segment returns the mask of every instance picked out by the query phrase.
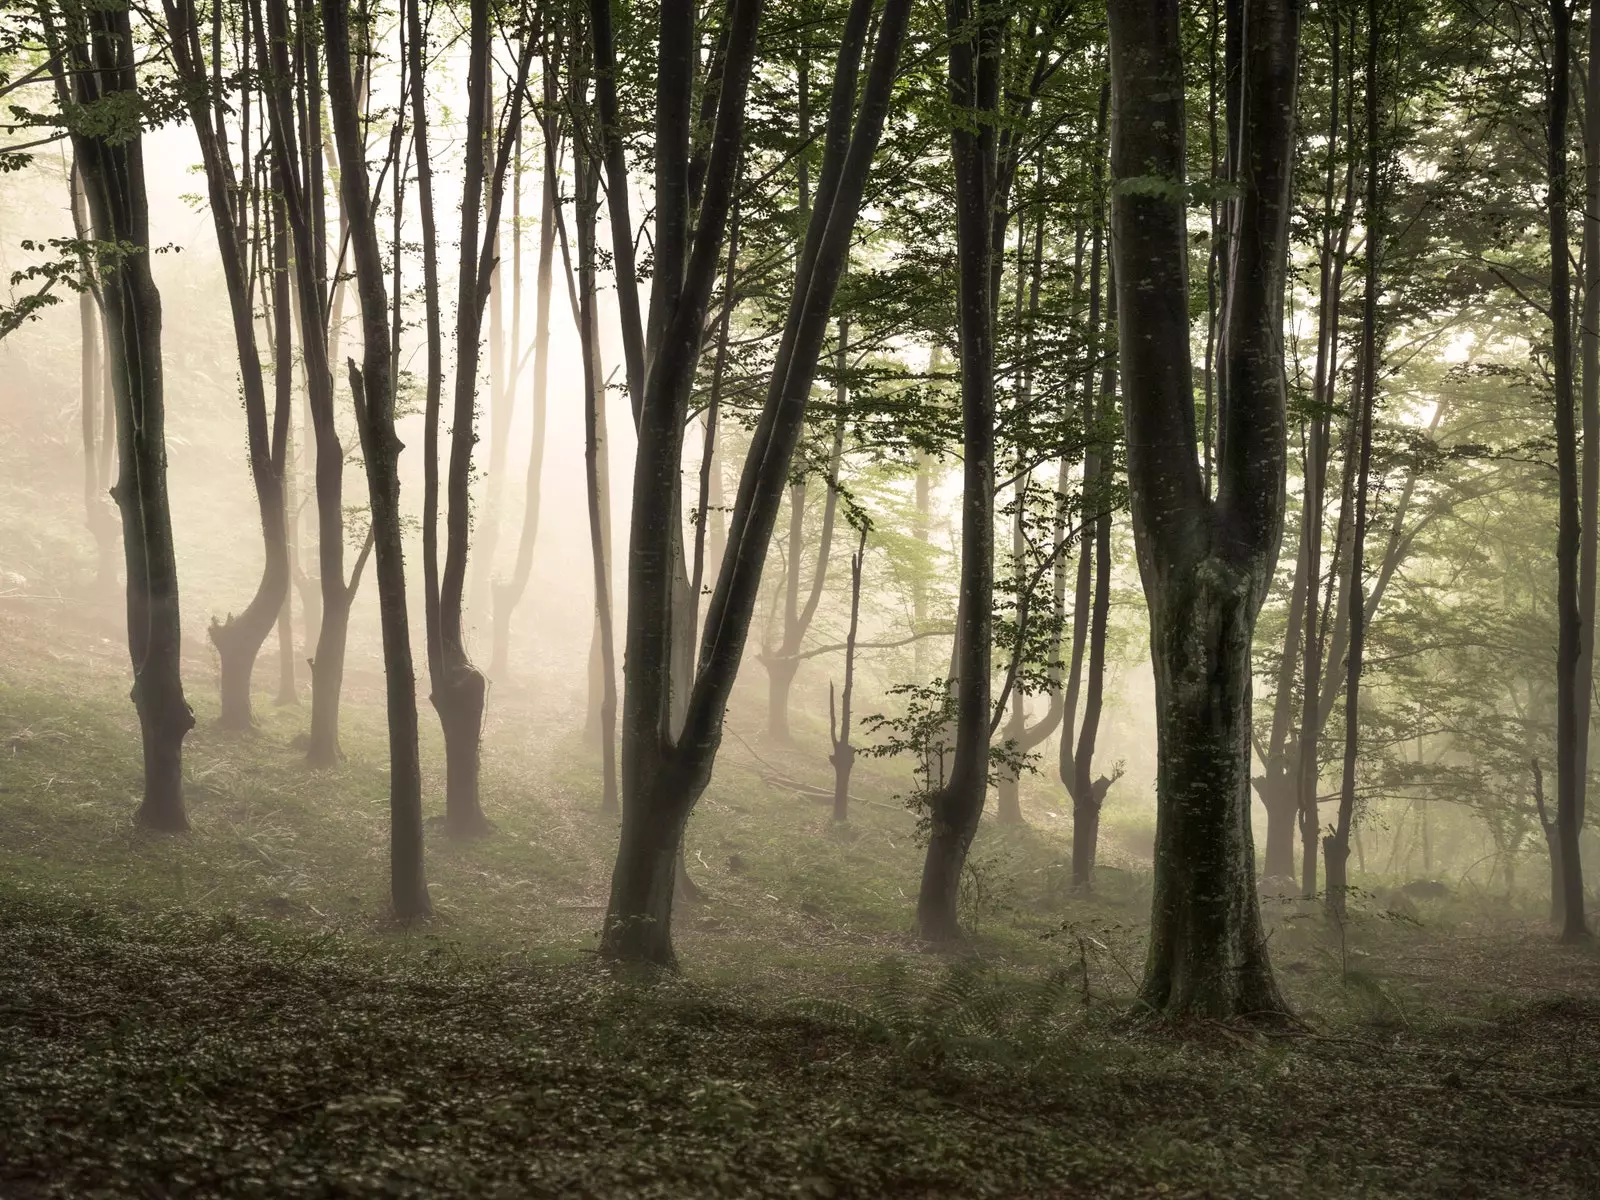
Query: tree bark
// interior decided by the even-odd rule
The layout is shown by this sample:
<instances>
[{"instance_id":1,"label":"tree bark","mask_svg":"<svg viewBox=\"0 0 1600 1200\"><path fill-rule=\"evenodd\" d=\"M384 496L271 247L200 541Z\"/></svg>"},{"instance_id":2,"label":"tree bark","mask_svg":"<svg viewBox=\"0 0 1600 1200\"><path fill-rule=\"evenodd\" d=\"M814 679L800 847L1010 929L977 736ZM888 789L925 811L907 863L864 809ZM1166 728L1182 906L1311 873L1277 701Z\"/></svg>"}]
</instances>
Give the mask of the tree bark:
<instances>
[{"instance_id":1,"label":"tree bark","mask_svg":"<svg viewBox=\"0 0 1600 1200\"><path fill-rule=\"evenodd\" d=\"M1239 63L1241 102L1229 93L1229 144L1236 147L1238 197L1232 227L1250 234L1229 239L1222 343L1215 500L1208 496L1198 462L1189 343L1182 40L1177 0L1131 0L1110 7L1112 90L1112 244L1132 509L1138 555L1150 616L1157 722L1157 820L1151 941L1140 998L1147 1011L1173 1018L1233 1018L1284 1011L1260 928L1251 827L1251 645L1255 621L1272 574L1282 530L1286 465L1285 390L1281 341L1288 240L1298 8L1285 0L1242 0L1241 23L1229 22L1230 64Z\"/></svg>"},{"instance_id":2,"label":"tree bark","mask_svg":"<svg viewBox=\"0 0 1600 1200\"><path fill-rule=\"evenodd\" d=\"M870 163L880 138L909 13L909 0L884 0L872 64L858 105L856 83L873 0L852 0L837 64L816 199L765 404L755 430L730 525L729 544L709 606L696 675L680 722L675 719L671 671L676 639L674 553L681 536L679 489L684 420L738 168L759 6L756 0L729 0L726 58L693 250L641 402L630 532L630 567L622 747L623 820L621 842L600 952L607 958L672 964L670 929L672 891L684 823L710 776L722 730L722 719L744 649L765 558L826 333L829 309L844 269ZM688 65L663 56L657 82L658 96L686 89ZM689 0L666 0L661 7L662 23L691 20ZM656 154L688 157L687 141L657 138ZM595 21L596 61L603 81L609 55ZM614 206L619 189L613 177L607 187Z\"/></svg>"},{"instance_id":3,"label":"tree bark","mask_svg":"<svg viewBox=\"0 0 1600 1200\"><path fill-rule=\"evenodd\" d=\"M850 741L850 731L856 647L859 627L860 595L867 536L867 530L864 525L860 531L857 549L851 560L851 608L845 648L844 678L840 696L840 710L837 728L834 721L833 692L830 685L830 740L832 744L830 762L836 772L832 820L837 823L847 822L849 814L849 787L855 754L855 750Z\"/></svg>"},{"instance_id":4,"label":"tree bark","mask_svg":"<svg viewBox=\"0 0 1600 1200\"><path fill-rule=\"evenodd\" d=\"M963 494L955 708L955 749L949 778L928 800L929 840L917 905L918 930L928 941L941 942L959 938L958 896L961 873L984 806L989 768L994 516L995 433L993 239L997 163L996 126L1000 96L1000 46L1005 20L992 0L947 0L948 82L951 103L964 114L952 127L963 428Z\"/></svg>"},{"instance_id":5,"label":"tree bark","mask_svg":"<svg viewBox=\"0 0 1600 1200\"><path fill-rule=\"evenodd\" d=\"M157 831L187 830L182 781L182 743L195 721L182 690L179 591L166 478L160 296L151 273L148 203L140 132L114 138L72 129L71 138L89 208L90 226L100 238L130 247L107 263L102 284L117 423L118 479L112 493L121 515L126 572L126 608L133 681L132 698L141 723L145 790L135 821ZM71 5L58 20L46 14L56 86L62 102L84 108L133 104L139 91L134 41L127 7Z\"/></svg>"},{"instance_id":6,"label":"tree bark","mask_svg":"<svg viewBox=\"0 0 1600 1200\"><path fill-rule=\"evenodd\" d=\"M349 9L341 0L322 0L321 8L328 53L329 105L341 163L340 184L349 220L363 330L363 365L359 369L352 358L348 368L368 480L386 677L390 759L391 905L396 919L407 920L428 916L431 908L424 872L421 778L415 684L405 586L398 461L401 446L394 428L395 396L385 277L369 192L370 184L354 83L350 71ZM397 126L391 152L398 158L400 130Z\"/></svg>"},{"instance_id":7,"label":"tree bark","mask_svg":"<svg viewBox=\"0 0 1600 1200\"><path fill-rule=\"evenodd\" d=\"M1580 942L1590 938L1584 916L1584 894L1579 842L1585 764L1580 755L1578 684L1583 635L1582 606L1579 595L1582 514L1576 436L1571 335L1570 252L1566 195L1568 166L1566 139L1570 101L1570 39L1572 12L1567 0L1550 0L1551 37L1548 106L1548 189L1547 208L1551 263L1550 309L1558 475L1557 586L1556 610L1558 634L1556 673L1558 700L1557 756L1558 786L1556 819L1563 899L1560 931L1563 942Z\"/></svg>"}]
</instances>

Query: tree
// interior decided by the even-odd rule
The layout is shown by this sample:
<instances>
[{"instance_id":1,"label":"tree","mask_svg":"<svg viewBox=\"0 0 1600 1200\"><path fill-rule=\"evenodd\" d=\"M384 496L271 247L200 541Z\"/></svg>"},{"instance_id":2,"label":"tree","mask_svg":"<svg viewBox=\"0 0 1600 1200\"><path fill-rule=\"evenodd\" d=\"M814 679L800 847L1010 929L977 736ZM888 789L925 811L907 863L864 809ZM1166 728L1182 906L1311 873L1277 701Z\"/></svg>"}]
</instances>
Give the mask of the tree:
<instances>
[{"instance_id":1,"label":"tree","mask_svg":"<svg viewBox=\"0 0 1600 1200\"><path fill-rule=\"evenodd\" d=\"M350 359L348 367L369 487L386 680L390 760L391 902L393 914L402 921L427 916L431 908L423 867L422 793L415 686L405 586L398 461L402 447L394 430L394 370L385 276L370 194L371 185L351 63L349 9L341 0L322 0L322 17L328 52L329 107L342 166L340 181L349 222L363 330L363 366ZM398 172L400 128L397 123L388 167ZM397 190L396 220L401 219Z\"/></svg>"},{"instance_id":2,"label":"tree","mask_svg":"<svg viewBox=\"0 0 1600 1200\"><path fill-rule=\"evenodd\" d=\"M1548 192L1547 203L1550 250L1551 373L1554 393L1558 483L1557 580L1557 826L1560 857L1556 867L1562 881L1562 909L1557 915L1563 941L1576 942L1589 938L1583 910L1584 894L1578 838L1583 804L1586 736L1579 738L1578 716L1589 705L1580 702L1577 692L1582 652L1584 605L1579 596L1583 513L1575 415L1571 307L1570 256L1567 205L1567 143L1571 85L1570 41L1572 10L1568 0L1549 0L1551 36L1547 99Z\"/></svg>"},{"instance_id":3,"label":"tree","mask_svg":"<svg viewBox=\"0 0 1600 1200\"><path fill-rule=\"evenodd\" d=\"M692 5L670 0L660 6L656 146L656 255L650 306L662 331L643 390L635 393L638 431L631 519L622 745L622 830L600 951L607 958L670 965L672 896L684 826L714 766L726 704L740 663L772 533L867 178L883 125L910 7L907 0L852 0L836 64L818 184L780 345L730 521L728 543L707 613L698 666L687 694L674 697L674 656L682 654L675 577L681 565L681 456L687 406L738 169L759 10L756 0L728 0L716 106L691 247L688 220L691 119L686 102L692 77ZM630 245L616 108L610 5L596 0L590 8L597 91L614 237ZM623 317L625 362L630 381L644 377L639 326L630 317L631 261L614 256ZM876 16L876 42L858 103L856 87L871 18Z\"/></svg>"},{"instance_id":4,"label":"tree","mask_svg":"<svg viewBox=\"0 0 1600 1200\"><path fill-rule=\"evenodd\" d=\"M1183 66L1179 5L1173 0L1127 0L1110 8L1112 96L1112 239L1130 490L1137 551L1150 616L1158 746L1157 815L1152 933L1141 998L1148 1010L1168 1016L1229 1018L1282 1011L1260 924L1250 820L1250 648L1256 618L1274 568L1283 520L1286 454L1282 337L1299 11L1293 0L1244 0L1228 32L1229 74L1244 95L1228 104L1236 190L1224 305L1215 499L1208 495L1197 458L1189 344Z\"/></svg>"},{"instance_id":5,"label":"tree","mask_svg":"<svg viewBox=\"0 0 1600 1200\"><path fill-rule=\"evenodd\" d=\"M279 618L289 587L288 529L284 485L291 400L284 388L277 391L269 429L265 381L257 342L250 261L252 232L247 189L242 187L233 162L228 131L222 121L224 102L214 81L222 69L221 21L213 23L209 71L194 0L163 0L170 57L184 91L187 111L201 149L211 216L221 257L239 365L251 475L257 497L265 551L263 571L256 592L244 610L222 622L213 619L208 633L219 654L221 701L220 727L237 731L252 727L251 678L261 648ZM251 104L247 89L239 101L242 110Z\"/></svg>"},{"instance_id":6,"label":"tree","mask_svg":"<svg viewBox=\"0 0 1600 1200\"><path fill-rule=\"evenodd\" d=\"M71 1L55 9L40 7L58 102L68 127L98 245L113 395L117 412L118 478L112 493L121 515L125 561L129 649L134 678L132 697L141 724L145 792L135 820L152 829L177 832L189 828L183 797L182 744L195 721L182 687L179 591L167 485L160 296L151 273L148 204L140 123L147 115L140 88L128 5Z\"/></svg>"},{"instance_id":7,"label":"tree","mask_svg":"<svg viewBox=\"0 0 1600 1200\"><path fill-rule=\"evenodd\" d=\"M1382 163L1380 152L1381 117L1378 71L1381 31L1378 0L1367 0L1365 104L1367 161L1364 218L1366 232L1364 296L1361 331L1359 399L1355 440L1358 454L1354 487L1355 506L1347 593L1349 597L1349 647L1346 659L1344 756L1337 821L1333 834L1323 838L1328 909L1340 919L1344 918L1351 831L1355 813L1355 778L1359 742L1361 683L1366 626L1364 575L1369 487L1373 445L1373 412L1376 398L1379 354L1379 313L1384 227Z\"/></svg>"},{"instance_id":8,"label":"tree","mask_svg":"<svg viewBox=\"0 0 1600 1200\"><path fill-rule=\"evenodd\" d=\"M312 713L306 761L317 768L334 765L340 758L338 727L350 609L373 542L369 536L346 582L344 562L343 449L336 424L334 384L328 344L329 314L322 144L323 93L315 36L315 14L308 0L298 0L297 18L291 25L288 0L263 0L251 0L251 26L257 62L265 65L263 79L275 176L290 228L307 399L315 441L315 476L321 609L315 654L312 661ZM295 96L295 81L302 81L302 95ZM306 126L303 138L300 131L302 111Z\"/></svg>"}]
</instances>

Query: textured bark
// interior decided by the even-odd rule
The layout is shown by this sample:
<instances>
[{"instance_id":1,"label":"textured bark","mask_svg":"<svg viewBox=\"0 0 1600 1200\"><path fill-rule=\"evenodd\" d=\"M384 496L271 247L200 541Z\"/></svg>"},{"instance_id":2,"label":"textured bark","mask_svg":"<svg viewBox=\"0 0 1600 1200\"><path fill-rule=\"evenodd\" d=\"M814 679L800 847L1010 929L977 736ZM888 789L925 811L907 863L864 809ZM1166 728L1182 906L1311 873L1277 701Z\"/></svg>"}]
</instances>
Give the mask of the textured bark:
<instances>
[{"instance_id":1,"label":"textured bark","mask_svg":"<svg viewBox=\"0 0 1600 1200\"><path fill-rule=\"evenodd\" d=\"M1572 11L1566 0L1550 0L1551 36L1548 90L1548 175L1547 214L1551 257L1550 316L1552 331L1551 372L1554 388L1558 475L1557 588L1557 829L1562 889L1561 938L1570 943L1590 938L1584 916L1584 894L1579 842L1585 764L1580 756L1577 686L1580 668L1583 619L1579 591L1582 513L1576 439L1571 321L1570 253L1566 194L1568 167L1566 139L1570 104L1570 39Z\"/></svg>"},{"instance_id":2,"label":"textured bark","mask_svg":"<svg viewBox=\"0 0 1600 1200\"><path fill-rule=\"evenodd\" d=\"M1244 0L1228 27L1230 77L1237 63L1242 102L1228 89L1229 140L1238 192L1229 226L1250 235L1229 238L1222 339L1215 500L1208 495L1198 461L1189 346L1182 41L1177 0L1131 0L1111 6L1113 258L1131 499L1139 562L1149 609L1157 711L1157 820L1151 941L1140 1001L1151 1012L1174 1018L1231 1018L1283 1011L1260 926L1250 816L1251 644L1255 620L1272 575L1282 530L1286 463L1286 417L1281 339L1287 251L1298 11L1292 0Z\"/></svg>"},{"instance_id":3,"label":"textured bark","mask_svg":"<svg viewBox=\"0 0 1600 1200\"><path fill-rule=\"evenodd\" d=\"M141 134L112 138L74 131L70 134L88 205L91 227L99 237L133 247L106 264L102 290L117 422L118 478L112 493L121 515L126 573L126 609L133 678L132 698L140 720L145 789L136 822L159 831L187 830L182 781L182 743L195 721L182 690L179 591L166 478L161 299L151 274L147 199ZM70 5L59 18L45 17L60 100L83 107L126 104L139 92L134 42L127 8Z\"/></svg>"}]
</instances>

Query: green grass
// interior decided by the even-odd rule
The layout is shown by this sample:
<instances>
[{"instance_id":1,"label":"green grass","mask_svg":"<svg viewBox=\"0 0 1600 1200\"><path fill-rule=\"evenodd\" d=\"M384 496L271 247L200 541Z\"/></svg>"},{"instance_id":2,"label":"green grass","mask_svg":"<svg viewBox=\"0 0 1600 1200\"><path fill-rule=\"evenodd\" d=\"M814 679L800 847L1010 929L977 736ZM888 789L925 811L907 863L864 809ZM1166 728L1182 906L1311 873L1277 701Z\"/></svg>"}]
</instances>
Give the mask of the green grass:
<instances>
[{"instance_id":1,"label":"green grass","mask_svg":"<svg viewBox=\"0 0 1600 1200\"><path fill-rule=\"evenodd\" d=\"M864 763L851 827L830 829L827 808L767 779L827 780L816 743L781 750L732 738L689 832L689 867L708 895L676 916L682 976L652 981L608 975L592 955L616 829L596 813L595 752L551 717L537 688L497 690L486 742L485 806L498 832L468 844L430 836L427 869L439 916L423 926L396 929L385 917L386 800L375 681L353 674L340 769L308 773L291 744L306 714L262 706L260 730L240 739L213 730L212 667L196 653L188 679L201 722L186 751L192 833L170 839L134 829L138 748L119 647L87 614L74 623L0 605L0 1195L1179 1196L1592 1197L1600 1170L1600 956L1554 945L1543 927L1491 907L1424 903L1405 920L1364 898L1341 930L1293 905L1268 905L1274 962L1306 1028L1273 1033L1213 1026L1168 1031L1129 1017L1144 947L1149 882L1136 867L1141 827L1130 812L1111 822L1112 860L1093 901L1071 896L1063 873L1071 822L1047 816L1048 791L1032 794L1027 828L983 828L964 910L976 933L955 956L926 955L908 933L920 855L895 764ZM429 812L438 812L440 750L426 718Z\"/></svg>"}]
</instances>

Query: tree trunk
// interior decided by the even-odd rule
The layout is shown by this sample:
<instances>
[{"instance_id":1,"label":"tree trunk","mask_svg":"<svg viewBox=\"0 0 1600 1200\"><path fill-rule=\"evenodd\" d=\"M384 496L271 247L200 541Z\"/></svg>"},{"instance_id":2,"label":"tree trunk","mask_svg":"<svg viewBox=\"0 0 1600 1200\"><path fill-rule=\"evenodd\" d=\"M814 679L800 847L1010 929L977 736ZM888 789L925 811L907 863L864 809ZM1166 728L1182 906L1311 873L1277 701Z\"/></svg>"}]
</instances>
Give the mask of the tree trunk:
<instances>
[{"instance_id":1,"label":"tree trunk","mask_svg":"<svg viewBox=\"0 0 1600 1200\"><path fill-rule=\"evenodd\" d=\"M109 484L105 445L115 440L114 407L106 364L103 360L103 296L93 262L85 254L79 304L81 346L80 365L80 432L83 457L83 494L86 526L95 541L97 562L94 589L100 595L110 595L117 582L118 529L105 501ZM68 176L72 192L71 207L75 236L86 244L91 235L81 176L75 156Z\"/></svg>"},{"instance_id":2,"label":"tree trunk","mask_svg":"<svg viewBox=\"0 0 1600 1200\"><path fill-rule=\"evenodd\" d=\"M493 585L493 628L490 676L498 681L508 676L511 619L526 590L531 573L532 557L539 525L542 476L548 403L550 322L557 205L557 149L559 133L556 82L557 65L552 54L543 61L544 108L540 118L545 145L541 197L540 236L536 279L535 322L533 354L533 426L525 484L523 517L515 563L510 580Z\"/></svg>"},{"instance_id":3,"label":"tree trunk","mask_svg":"<svg viewBox=\"0 0 1600 1200\"><path fill-rule=\"evenodd\" d=\"M1548 217L1551 265L1552 374L1554 389L1558 473L1557 598L1558 795L1556 821L1562 882L1561 939L1567 943L1588 940L1579 841L1585 765L1580 755L1578 682L1583 634L1582 604L1579 595L1582 517L1574 403L1568 217L1566 198L1568 164L1566 143L1570 93L1570 37L1572 10L1565 0L1549 0L1552 30L1548 107Z\"/></svg>"},{"instance_id":4,"label":"tree trunk","mask_svg":"<svg viewBox=\"0 0 1600 1200\"><path fill-rule=\"evenodd\" d=\"M1345 915L1348 886L1347 864L1355 812L1355 775L1359 749L1360 691L1366 624L1364 574L1367 510L1379 352L1378 310L1384 222L1378 64L1380 29L1377 0L1367 0L1366 110L1367 170L1365 217L1367 244L1360 355L1361 371L1357 440L1359 457L1356 477L1354 522L1348 584L1350 630L1345 693L1345 737L1342 778L1337 823L1333 834L1323 839L1328 910L1341 920Z\"/></svg>"},{"instance_id":5,"label":"tree trunk","mask_svg":"<svg viewBox=\"0 0 1600 1200\"><path fill-rule=\"evenodd\" d=\"M830 686L830 738L833 748L829 761L836 771L832 820L837 823L847 822L849 814L849 788L855 752L850 740L851 711L853 696L855 655L859 626L860 596L867 532L864 525L860 532L857 550L852 558L850 619L845 648L844 680L840 696L840 717L836 730L834 725L833 693Z\"/></svg>"},{"instance_id":6,"label":"tree trunk","mask_svg":"<svg viewBox=\"0 0 1600 1200\"><path fill-rule=\"evenodd\" d=\"M351 602L366 552L359 557L352 583L345 581L342 482L345 455L336 427L332 370L328 352L327 270L322 159L322 92L313 15L304 10L291 30L287 0L265 0L266 19L253 9L256 59L266 67L264 78L274 163L292 236L297 305L308 400L316 443L315 470L321 610L315 657L312 661L312 714L306 761L314 767L331 766L341 758L338 739L339 713ZM303 101L305 128L302 142L297 101ZM297 98L292 86L299 79L305 94Z\"/></svg>"},{"instance_id":7,"label":"tree trunk","mask_svg":"<svg viewBox=\"0 0 1600 1200\"><path fill-rule=\"evenodd\" d=\"M636 393L639 437L633 487L622 744L623 830L600 951L607 958L670 962L670 883L685 821L711 773L735 676L742 659L765 559L827 331L828 312L844 269L870 163L880 138L909 13L909 0L884 0L871 67L857 104L857 78L873 0L852 0L837 64L818 189L780 346L730 523L728 548L709 604L697 674L680 723L676 718L671 669L679 653L674 553L681 563L681 452L686 411L741 155L745 104L753 65L759 4L754 0L730 0L722 78L695 238L685 277L671 284L678 295L646 386ZM688 170L688 120L677 111L692 82L692 56L662 53L657 76L658 135L657 246L685 230L661 219L661 176ZM610 4L593 0L591 21L599 80L606 85L614 54L609 42ZM607 145L613 235L631 246L630 226L617 233L619 193L625 198L626 175L611 170L614 145ZM660 7L661 29L693 22L689 0L665 0ZM636 284L617 257L618 287L625 300ZM637 340L624 313L624 351Z\"/></svg>"},{"instance_id":8,"label":"tree trunk","mask_svg":"<svg viewBox=\"0 0 1600 1200\"><path fill-rule=\"evenodd\" d=\"M598 693L598 727L602 759L602 812L611 813L619 808L615 755L617 698L611 595L607 482L601 459L604 453L602 417L604 397L599 365L599 336L596 314L596 228L599 163L591 161L583 150L575 151L579 256L580 339L584 358L585 472L600 679Z\"/></svg>"},{"instance_id":9,"label":"tree trunk","mask_svg":"<svg viewBox=\"0 0 1600 1200\"><path fill-rule=\"evenodd\" d=\"M930 834L917 905L918 928L925 939L941 943L960 936L958 905L960 876L984 806L989 769L995 465L995 304L992 255L995 196L990 187L997 165L996 120L1000 100L999 60L1004 21L993 0L948 0L946 8L949 35L948 88L953 105L969 114L952 128L963 429L963 488L954 759L948 781L929 798Z\"/></svg>"},{"instance_id":10,"label":"tree trunk","mask_svg":"<svg viewBox=\"0 0 1600 1200\"><path fill-rule=\"evenodd\" d=\"M370 181L354 84L350 74L349 10L342 0L322 0L322 13L329 63L329 104L342 167L340 185L349 219L363 329L363 368L350 359L348 370L369 487L387 691L391 836L391 907L396 918L404 921L427 916L431 910L423 863L422 793L415 686L405 584L398 457L402 448L394 429L395 394L384 269L369 195ZM396 177L396 222L404 210ZM400 131L397 127L390 151L398 159ZM398 172L400 164L392 159L389 165Z\"/></svg>"},{"instance_id":11,"label":"tree trunk","mask_svg":"<svg viewBox=\"0 0 1600 1200\"><path fill-rule=\"evenodd\" d=\"M135 820L150 829L179 832L188 828L182 785L182 744L194 721L181 682L181 629L178 580L166 479L160 295L152 278L148 204L140 133L110 138L73 131L71 138L89 207L90 226L100 238L134 246L133 253L116 256L107 264L103 292L117 423L119 474L113 494L121 515L127 580L126 607L133 681L132 698L141 724L145 792ZM82 105L130 103L138 94L134 40L127 8L87 6L68 15L63 37L50 21L54 77L62 101Z\"/></svg>"},{"instance_id":12,"label":"tree trunk","mask_svg":"<svg viewBox=\"0 0 1600 1200\"><path fill-rule=\"evenodd\" d=\"M1236 65L1242 99L1229 95L1229 145L1239 147L1232 228L1249 234L1229 239L1222 343L1215 500L1208 495L1196 456L1187 278L1184 76L1177 0L1129 0L1110 9L1112 104L1112 239L1130 490L1140 567L1149 609L1157 711L1157 820L1151 941L1140 1001L1150 1012L1170 1017L1227 1019L1283 1012L1259 922L1251 825L1251 646L1256 617L1273 573L1283 522L1286 461L1285 385L1281 342L1288 240L1298 8L1281 0L1244 0L1228 29L1230 81Z\"/></svg>"}]
</instances>

